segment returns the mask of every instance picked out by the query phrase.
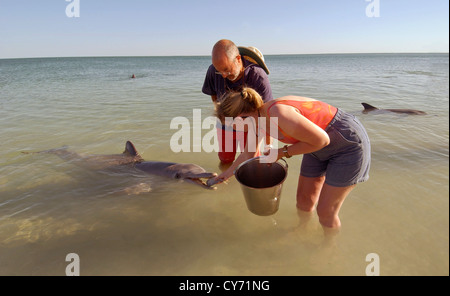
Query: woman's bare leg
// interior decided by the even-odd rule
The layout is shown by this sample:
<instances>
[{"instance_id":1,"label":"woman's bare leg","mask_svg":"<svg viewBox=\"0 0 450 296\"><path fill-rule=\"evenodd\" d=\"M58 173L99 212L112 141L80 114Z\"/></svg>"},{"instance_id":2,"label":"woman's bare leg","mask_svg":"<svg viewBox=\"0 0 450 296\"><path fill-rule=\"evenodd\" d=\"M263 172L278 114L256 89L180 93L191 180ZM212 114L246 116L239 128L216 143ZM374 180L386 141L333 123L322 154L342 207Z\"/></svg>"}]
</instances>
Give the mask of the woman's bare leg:
<instances>
[{"instance_id":1,"label":"woman's bare leg","mask_svg":"<svg viewBox=\"0 0 450 296\"><path fill-rule=\"evenodd\" d=\"M336 187L324 184L321 191L318 202L317 209L319 220L322 226L335 229L340 228L341 224L338 214L343 203L348 194L354 189L356 185L345 187Z\"/></svg>"},{"instance_id":2,"label":"woman's bare leg","mask_svg":"<svg viewBox=\"0 0 450 296\"><path fill-rule=\"evenodd\" d=\"M315 208L320 196L322 188L324 184L325 179L324 175L323 177L312 178L300 176L299 179L297 191L297 208L305 212L312 212Z\"/></svg>"}]
</instances>

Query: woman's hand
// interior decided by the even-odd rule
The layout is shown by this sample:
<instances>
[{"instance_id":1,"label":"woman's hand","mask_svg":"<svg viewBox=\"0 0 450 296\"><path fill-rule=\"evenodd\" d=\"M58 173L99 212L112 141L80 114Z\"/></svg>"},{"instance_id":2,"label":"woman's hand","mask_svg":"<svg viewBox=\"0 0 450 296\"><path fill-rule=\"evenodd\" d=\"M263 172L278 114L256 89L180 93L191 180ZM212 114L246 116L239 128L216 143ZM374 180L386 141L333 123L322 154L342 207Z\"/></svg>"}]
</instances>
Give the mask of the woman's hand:
<instances>
[{"instance_id":1,"label":"woman's hand","mask_svg":"<svg viewBox=\"0 0 450 296\"><path fill-rule=\"evenodd\" d=\"M283 156L283 155L280 149L274 149L272 145L267 145L263 153L264 157L267 157L271 162L275 162L282 158Z\"/></svg>"},{"instance_id":2,"label":"woman's hand","mask_svg":"<svg viewBox=\"0 0 450 296\"><path fill-rule=\"evenodd\" d=\"M229 179L232 175L231 174L230 176L228 171L226 171L221 174L208 180L207 183L207 184L209 187L213 186L217 184L220 184L224 182Z\"/></svg>"},{"instance_id":3,"label":"woman's hand","mask_svg":"<svg viewBox=\"0 0 450 296\"><path fill-rule=\"evenodd\" d=\"M216 184L220 184L226 181L231 178L234 174L235 171L239 166L243 162L256 156L256 152L249 152L247 151L247 147L246 145L245 150L245 151L240 154L235 161L231 164L229 168L216 177L212 178L207 181L207 186L212 186Z\"/></svg>"}]
</instances>

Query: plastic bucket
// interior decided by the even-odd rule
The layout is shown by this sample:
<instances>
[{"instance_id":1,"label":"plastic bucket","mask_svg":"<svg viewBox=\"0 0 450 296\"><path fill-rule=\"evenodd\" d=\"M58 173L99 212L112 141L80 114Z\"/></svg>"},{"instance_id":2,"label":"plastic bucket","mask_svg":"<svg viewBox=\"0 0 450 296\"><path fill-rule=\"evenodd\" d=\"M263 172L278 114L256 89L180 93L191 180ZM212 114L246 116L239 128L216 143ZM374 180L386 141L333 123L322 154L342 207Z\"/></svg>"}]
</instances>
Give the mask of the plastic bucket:
<instances>
[{"instance_id":1,"label":"plastic bucket","mask_svg":"<svg viewBox=\"0 0 450 296\"><path fill-rule=\"evenodd\" d=\"M244 195L248 209L253 213L260 216L267 216L275 214L278 210L279 206L281 193L283 184L286 179L288 170L288 166L285 160L281 159L273 163L266 163L260 162L260 157L256 157L242 163L235 171L235 176L241 186L242 191Z\"/></svg>"}]
</instances>

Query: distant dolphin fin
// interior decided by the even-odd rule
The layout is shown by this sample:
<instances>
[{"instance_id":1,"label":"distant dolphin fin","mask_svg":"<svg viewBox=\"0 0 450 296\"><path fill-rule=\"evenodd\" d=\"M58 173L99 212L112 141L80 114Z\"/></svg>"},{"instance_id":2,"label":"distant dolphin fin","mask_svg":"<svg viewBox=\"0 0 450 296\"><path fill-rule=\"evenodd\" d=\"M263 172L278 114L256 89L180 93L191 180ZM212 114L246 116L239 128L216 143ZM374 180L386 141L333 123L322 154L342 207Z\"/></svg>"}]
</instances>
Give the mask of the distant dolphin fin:
<instances>
[{"instance_id":1,"label":"distant dolphin fin","mask_svg":"<svg viewBox=\"0 0 450 296\"><path fill-rule=\"evenodd\" d=\"M378 108L366 103L360 103L363 105L364 109L368 111L369 110L378 110Z\"/></svg>"}]
</instances>

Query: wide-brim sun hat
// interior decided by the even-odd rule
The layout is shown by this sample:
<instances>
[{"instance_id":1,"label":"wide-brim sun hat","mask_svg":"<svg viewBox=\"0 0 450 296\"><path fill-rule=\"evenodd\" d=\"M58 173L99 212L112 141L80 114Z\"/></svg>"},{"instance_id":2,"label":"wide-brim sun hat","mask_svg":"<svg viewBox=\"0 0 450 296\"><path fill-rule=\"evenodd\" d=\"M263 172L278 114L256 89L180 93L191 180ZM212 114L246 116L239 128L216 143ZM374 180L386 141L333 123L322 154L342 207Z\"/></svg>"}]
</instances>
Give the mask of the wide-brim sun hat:
<instances>
[{"instance_id":1,"label":"wide-brim sun hat","mask_svg":"<svg viewBox=\"0 0 450 296\"><path fill-rule=\"evenodd\" d=\"M265 62L265 60L263 54L256 48L252 46L247 47L239 46L238 48L241 56L253 63L257 64L262 67L262 68L267 74L271 74Z\"/></svg>"}]
</instances>

